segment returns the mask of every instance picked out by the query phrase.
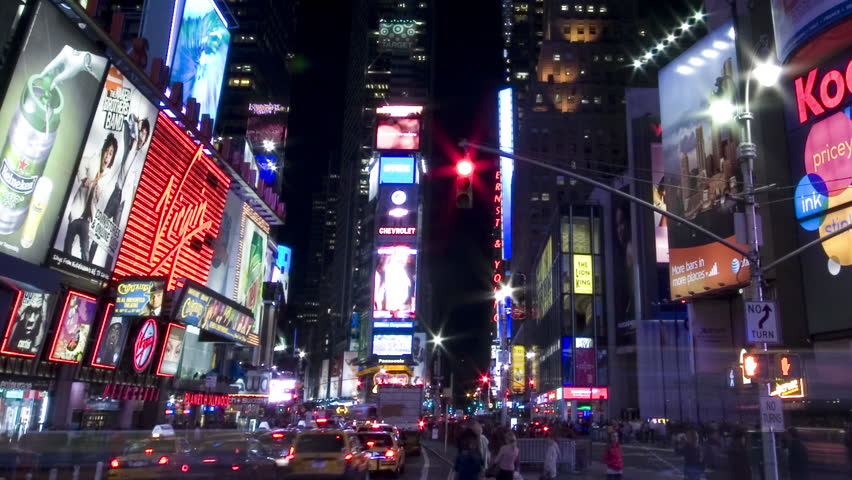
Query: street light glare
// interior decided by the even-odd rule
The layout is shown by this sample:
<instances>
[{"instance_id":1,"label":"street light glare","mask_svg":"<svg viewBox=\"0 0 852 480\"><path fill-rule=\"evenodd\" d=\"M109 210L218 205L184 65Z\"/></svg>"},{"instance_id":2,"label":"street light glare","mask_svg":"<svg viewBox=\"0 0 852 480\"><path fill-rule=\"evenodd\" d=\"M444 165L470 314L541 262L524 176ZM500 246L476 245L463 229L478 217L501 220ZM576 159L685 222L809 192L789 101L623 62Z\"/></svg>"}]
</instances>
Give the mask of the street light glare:
<instances>
[{"instance_id":1,"label":"street light glare","mask_svg":"<svg viewBox=\"0 0 852 480\"><path fill-rule=\"evenodd\" d=\"M500 289L496 291L495 296L495 300L501 301L508 297L512 296L513 289L510 285L503 284Z\"/></svg>"},{"instance_id":2,"label":"street light glare","mask_svg":"<svg viewBox=\"0 0 852 480\"><path fill-rule=\"evenodd\" d=\"M533 359L535 356L535 352L531 351L530 351L526 353L526 358L529 359Z\"/></svg>"},{"instance_id":3,"label":"street light glare","mask_svg":"<svg viewBox=\"0 0 852 480\"><path fill-rule=\"evenodd\" d=\"M736 110L734 105L728 99L716 99L711 102L709 108L709 114L715 122L722 123L726 123L733 119Z\"/></svg>"},{"instance_id":4,"label":"street light glare","mask_svg":"<svg viewBox=\"0 0 852 480\"><path fill-rule=\"evenodd\" d=\"M778 81L782 72L781 67L773 62L763 62L756 65L753 71L753 75L762 86L767 87L771 87L777 84Z\"/></svg>"}]
</instances>

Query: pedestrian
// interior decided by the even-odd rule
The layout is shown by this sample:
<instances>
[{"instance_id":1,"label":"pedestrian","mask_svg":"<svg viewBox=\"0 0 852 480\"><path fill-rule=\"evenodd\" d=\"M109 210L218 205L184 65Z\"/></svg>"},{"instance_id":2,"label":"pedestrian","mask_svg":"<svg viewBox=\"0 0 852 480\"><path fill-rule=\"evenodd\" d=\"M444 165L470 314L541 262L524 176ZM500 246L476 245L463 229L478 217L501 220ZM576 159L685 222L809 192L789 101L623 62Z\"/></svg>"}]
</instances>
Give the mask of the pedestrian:
<instances>
[{"instance_id":1,"label":"pedestrian","mask_svg":"<svg viewBox=\"0 0 852 480\"><path fill-rule=\"evenodd\" d=\"M510 430L505 436L505 444L499 450L492 463L496 468L496 480L513 480L515 471L518 470L519 452L515 435Z\"/></svg>"},{"instance_id":2,"label":"pedestrian","mask_svg":"<svg viewBox=\"0 0 852 480\"><path fill-rule=\"evenodd\" d=\"M807 448L801 439L798 431L795 427L788 430L789 438L789 455L788 459L790 476L797 480L807 480L809 477L809 461Z\"/></svg>"},{"instance_id":3,"label":"pedestrian","mask_svg":"<svg viewBox=\"0 0 852 480\"><path fill-rule=\"evenodd\" d=\"M489 441L483 432L483 425L475 419L471 419L469 425L470 429L476 434L480 454L483 464L483 468L487 467L490 463L490 458Z\"/></svg>"},{"instance_id":4,"label":"pedestrian","mask_svg":"<svg viewBox=\"0 0 852 480\"><path fill-rule=\"evenodd\" d=\"M479 480L483 469L482 459L479 454L479 446L474 435L466 434L471 430L466 430L460 438L458 451L453 470L455 480Z\"/></svg>"},{"instance_id":5,"label":"pedestrian","mask_svg":"<svg viewBox=\"0 0 852 480\"><path fill-rule=\"evenodd\" d=\"M704 470L704 463L702 457L702 452L698 432L692 429L685 433L685 438L684 443L681 449L681 453L684 457L684 475L686 480L700 480Z\"/></svg>"},{"instance_id":6,"label":"pedestrian","mask_svg":"<svg viewBox=\"0 0 852 480\"><path fill-rule=\"evenodd\" d=\"M617 432L614 431L609 434L609 440L604 452L603 461L606 467L607 477L608 480L617 480L622 478L624 466L622 450L619 441L619 436Z\"/></svg>"},{"instance_id":7,"label":"pedestrian","mask_svg":"<svg viewBox=\"0 0 852 480\"><path fill-rule=\"evenodd\" d=\"M745 432L741 430L737 430L733 435L732 441L728 449L727 454L728 471L730 480L752 480L752 475L750 461L750 450L747 444Z\"/></svg>"},{"instance_id":8,"label":"pedestrian","mask_svg":"<svg viewBox=\"0 0 852 480\"><path fill-rule=\"evenodd\" d=\"M560 454L558 445L555 436L552 432L546 436L544 466L541 480L550 479L555 479L557 476L557 464Z\"/></svg>"}]
</instances>

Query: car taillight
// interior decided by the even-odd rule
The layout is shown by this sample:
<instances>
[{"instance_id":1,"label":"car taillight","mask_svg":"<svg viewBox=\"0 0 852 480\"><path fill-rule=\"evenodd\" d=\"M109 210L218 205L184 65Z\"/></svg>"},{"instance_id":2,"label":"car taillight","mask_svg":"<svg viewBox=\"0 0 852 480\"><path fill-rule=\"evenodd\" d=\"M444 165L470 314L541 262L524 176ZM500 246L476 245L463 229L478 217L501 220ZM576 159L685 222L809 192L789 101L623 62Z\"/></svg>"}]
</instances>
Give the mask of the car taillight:
<instances>
[{"instance_id":1,"label":"car taillight","mask_svg":"<svg viewBox=\"0 0 852 480\"><path fill-rule=\"evenodd\" d=\"M420 420L418 425L420 430L424 430L425 426L425 422L422 420Z\"/></svg>"},{"instance_id":2,"label":"car taillight","mask_svg":"<svg viewBox=\"0 0 852 480\"><path fill-rule=\"evenodd\" d=\"M240 470L240 466L235 464L236 465L232 465L231 468L232 471L238 471Z\"/></svg>"},{"instance_id":3,"label":"car taillight","mask_svg":"<svg viewBox=\"0 0 852 480\"><path fill-rule=\"evenodd\" d=\"M385 457L388 458L392 458L395 456L395 452L392 450L390 449L385 452Z\"/></svg>"},{"instance_id":4,"label":"car taillight","mask_svg":"<svg viewBox=\"0 0 852 480\"><path fill-rule=\"evenodd\" d=\"M344 456L344 460L348 462L349 461L353 458L353 454L351 453L349 453Z\"/></svg>"},{"instance_id":5,"label":"car taillight","mask_svg":"<svg viewBox=\"0 0 852 480\"><path fill-rule=\"evenodd\" d=\"M169 462L169 458L166 456L161 456L158 460L157 464L158 463L160 465L167 465Z\"/></svg>"},{"instance_id":6,"label":"car taillight","mask_svg":"<svg viewBox=\"0 0 852 480\"><path fill-rule=\"evenodd\" d=\"M377 430L381 428L380 425L374 424L372 425L372 429Z\"/></svg>"},{"instance_id":7,"label":"car taillight","mask_svg":"<svg viewBox=\"0 0 852 480\"><path fill-rule=\"evenodd\" d=\"M201 461L204 463L214 463L217 461L216 458L206 458Z\"/></svg>"},{"instance_id":8,"label":"car taillight","mask_svg":"<svg viewBox=\"0 0 852 480\"><path fill-rule=\"evenodd\" d=\"M293 460L295 457L295 447L293 446L291 446L288 451L288 453L286 457L284 457L288 460Z\"/></svg>"},{"instance_id":9,"label":"car taillight","mask_svg":"<svg viewBox=\"0 0 852 480\"><path fill-rule=\"evenodd\" d=\"M152 448L146 448L144 451L145 454L147 455L151 455L154 451L154 449Z\"/></svg>"},{"instance_id":10,"label":"car taillight","mask_svg":"<svg viewBox=\"0 0 852 480\"><path fill-rule=\"evenodd\" d=\"M366 444L368 448L373 448L375 446L375 442L373 441L368 441Z\"/></svg>"},{"instance_id":11,"label":"car taillight","mask_svg":"<svg viewBox=\"0 0 852 480\"><path fill-rule=\"evenodd\" d=\"M118 459L112 459L110 463L110 468L118 468L120 467L120 463Z\"/></svg>"},{"instance_id":12,"label":"car taillight","mask_svg":"<svg viewBox=\"0 0 852 480\"><path fill-rule=\"evenodd\" d=\"M189 471L190 469L189 465L185 464L183 464L180 469L181 471L181 472L185 473Z\"/></svg>"},{"instance_id":13,"label":"car taillight","mask_svg":"<svg viewBox=\"0 0 852 480\"><path fill-rule=\"evenodd\" d=\"M271 437L274 439L281 439L285 437L285 434L280 432L276 432L271 435Z\"/></svg>"}]
</instances>

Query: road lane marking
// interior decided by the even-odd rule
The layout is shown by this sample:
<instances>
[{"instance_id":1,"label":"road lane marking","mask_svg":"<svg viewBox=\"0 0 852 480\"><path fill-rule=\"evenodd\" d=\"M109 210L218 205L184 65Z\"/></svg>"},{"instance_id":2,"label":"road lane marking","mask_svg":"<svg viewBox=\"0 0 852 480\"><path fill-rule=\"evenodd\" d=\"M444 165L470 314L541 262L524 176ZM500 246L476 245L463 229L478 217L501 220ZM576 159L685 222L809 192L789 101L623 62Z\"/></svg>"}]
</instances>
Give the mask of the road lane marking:
<instances>
[{"instance_id":1,"label":"road lane marking","mask_svg":"<svg viewBox=\"0 0 852 480\"><path fill-rule=\"evenodd\" d=\"M427 480L428 470L429 472L430 462L429 457L426 449L421 447L421 452L423 459L423 468L421 472L420 480Z\"/></svg>"}]
</instances>

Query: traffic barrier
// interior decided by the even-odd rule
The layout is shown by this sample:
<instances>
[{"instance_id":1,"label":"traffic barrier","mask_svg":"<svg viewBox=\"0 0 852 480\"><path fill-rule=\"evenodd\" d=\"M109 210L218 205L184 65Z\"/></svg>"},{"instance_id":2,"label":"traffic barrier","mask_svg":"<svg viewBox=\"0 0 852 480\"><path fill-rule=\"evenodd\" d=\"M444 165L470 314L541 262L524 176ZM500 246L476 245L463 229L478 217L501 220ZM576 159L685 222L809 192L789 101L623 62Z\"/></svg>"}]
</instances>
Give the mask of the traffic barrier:
<instances>
[{"instance_id":1,"label":"traffic barrier","mask_svg":"<svg viewBox=\"0 0 852 480\"><path fill-rule=\"evenodd\" d=\"M549 441L541 438L526 438L517 440L519 451L519 460L521 464L542 464L544 463ZM574 440L561 438L556 441L560 453L557 459L557 464L560 470L568 469L574 470L576 463L576 446Z\"/></svg>"}]
</instances>

